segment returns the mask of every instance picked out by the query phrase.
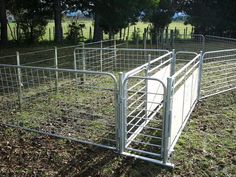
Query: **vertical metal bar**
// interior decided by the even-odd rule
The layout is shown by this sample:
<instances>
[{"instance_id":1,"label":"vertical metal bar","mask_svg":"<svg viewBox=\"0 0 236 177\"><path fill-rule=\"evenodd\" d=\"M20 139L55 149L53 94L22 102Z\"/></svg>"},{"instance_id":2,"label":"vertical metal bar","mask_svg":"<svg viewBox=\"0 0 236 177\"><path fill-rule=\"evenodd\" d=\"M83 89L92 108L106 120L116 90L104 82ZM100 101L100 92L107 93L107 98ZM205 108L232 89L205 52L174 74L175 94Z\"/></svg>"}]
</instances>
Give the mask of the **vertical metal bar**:
<instances>
[{"instance_id":1,"label":"vertical metal bar","mask_svg":"<svg viewBox=\"0 0 236 177\"><path fill-rule=\"evenodd\" d=\"M75 47L74 52L74 69L76 72L77 68L77 57L76 59L77 55L76 50L77 50ZM79 74L75 73L76 84L78 82L77 77L79 76L77 75Z\"/></svg>"},{"instance_id":2,"label":"vertical metal bar","mask_svg":"<svg viewBox=\"0 0 236 177\"><path fill-rule=\"evenodd\" d=\"M145 80L145 86L146 84L145 89L145 94L146 94L145 98L146 104L145 105L146 109L145 114L146 112L146 118L148 118L148 79ZM148 57L148 64L146 68L145 75L147 77L149 77L150 64L151 58L151 54L149 54Z\"/></svg>"},{"instance_id":3,"label":"vertical metal bar","mask_svg":"<svg viewBox=\"0 0 236 177\"><path fill-rule=\"evenodd\" d=\"M86 70L86 63L85 59L86 61L85 54L85 45L83 41L82 45L82 49L83 47L82 52L82 64L83 70ZM85 82L86 78L86 74L84 72L83 74L83 78L81 83L83 84Z\"/></svg>"},{"instance_id":4,"label":"vertical metal bar","mask_svg":"<svg viewBox=\"0 0 236 177\"><path fill-rule=\"evenodd\" d=\"M116 138L116 151L119 152L120 138L120 113L121 115L120 106L120 97L121 99L120 92L120 83L117 84L115 80L114 87L114 93L115 101L114 99L115 109L115 118L116 122L115 120L116 136L115 134Z\"/></svg>"},{"instance_id":5,"label":"vertical metal bar","mask_svg":"<svg viewBox=\"0 0 236 177\"><path fill-rule=\"evenodd\" d=\"M114 38L114 59L115 69L116 71L117 65L117 51L116 40Z\"/></svg>"},{"instance_id":6,"label":"vertical metal bar","mask_svg":"<svg viewBox=\"0 0 236 177\"><path fill-rule=\"evenodd\" d=\"M22 88L23 86L22 81L21 68L18 67L17 70L18 80L19 88L18 92L19 102L19 106L20 110L22 110L23 96ZM20 66L20 55L18 51L16 52L17 62L17 66Z\"/></svg>"},{"instance_id":7,"label":"vertical metal bar","mask_svg":"<svg viewBox=\"0 0 236 177\"><path fill-rule=\"evenodd\" d=\"M126 81L123 85L123 115L124 113L123 118L123 127L124 131L123 129L124 133L124 147L126 147L127 139L127 122L128 108L127 103L128 105L128 81L127 79ZM123 72L122 78L124 83L125 78L126 79L126 75Z\"/></svg>"},{"instance_id":8,"label":"vertical metal bar","mask_svg":"<svg viewBox=\"0 0 236 177\"><path fill-rule=\"evenodd\" d=\"M201 96L201 85L203 74L203 66L204 56L205 56L201 50L200 55L199 69L198 80L198 92L197 99L200 100Z\"/></svg>"},{"instance_id":9,"label":"vertical metal bar","mask_svg":"<svg viewBox=\"0 0 236 177\"><path fill-rule=\"evenodd\" d=\"M182 111L182 117L181 121L182 121L181 123L182 125L185 118L184 115L185 111L184 113L185 108L185 104L186 90L186 80L187 74L186 76L187 69L186 67L184 75L183 78L184 76L184 80L183 87L184 85L183 94Z\"/></svg>"},{"instance_id":10,"label":"vertical metal bar","mask_svg":"<svg viewBox=\"0 0 236 177\"><path fill-rule=\"evenodd\" d=\"M173 49L172 52L172 56L171 65L170 76L173 76L175 74L176 68L176 56L175 49Z\"/></svg>"},{"instance_id":11,"label":"vertical metal bar","mask_svg":"<svg viewBox=\"0 0 236 177\"><path fill-rule=\"evenodd\" d=\"M205 46L206 48L205 44L206 42L205 41L205 37L206 36L202 35L202 51L205 51Z\"/></svg>"},{"instance_id":12,"label":"vertical metal bar","mask_svg":"<svg viewBox=\"0 0 236 177\"><path fill-rule=\"evenodd\" d=\"M168 77L167 80L167 89L165 94L164 95L164 114L162 138L162 154L163 162L166 163L168 162L169 150L171 134L172 112L171 108L172 104L173 92L172 93L173 79L170 77Z\"/></svg>"},{"instance_id":13,"label":"vertical metal bar","mask_svg":"<svg viewBox=\"0 0 236 177\"><path fill-rule=\"evenodd\" d=\"M103 50L102 52L103 48L103 41L101 41L100 44L100 70L102 73L103 69Z\"/></svg>"},{"instance_id":14,"label":"vertical metal bar","mask_svg":"<svg viewBox=\"0 0 236 177\"><path fill-rule=\"evenodd\" d=\"M119 103L119 113L120 111L119 118L119 134L118 132L119 136L119 153L122 154L125 150L125 128L126 124L124 120L125 120L125 115L126 117L125 113L124 100L124 93L125 89L123 84L124 78L124 73L120 72L119 75L119 101L118 99Z\"/></svg>"},{"instance_id":15,"label":"vertical metal bar","mask_svg":"<svg viewBox=\"0 0 236 177\"><path fill-rule=\"evenodd\" d=\"M192 106L193 93L193 89L195 88L193 88L195 73L195 68L191 74L191 78L192 76L191 81L191 88L190 101L190 111ZM194 61L194 63L195 63L195 62ZM189 75L189 77L190 77L190 76Z\"/></svg>"},{"instance_id":16,"label":"vertical metal bar","mask_svg":"<svg viewBox=\"0 0 236 177\"><path fill-rule=\"evenodd\" d=\"M58 51L56 46L54 49L54 61L55 63L54 64L56 69L58 69ZM55 91L57 95L58 93L58 71L56 71L55 74Z\"/></svg>"}]
</instances>

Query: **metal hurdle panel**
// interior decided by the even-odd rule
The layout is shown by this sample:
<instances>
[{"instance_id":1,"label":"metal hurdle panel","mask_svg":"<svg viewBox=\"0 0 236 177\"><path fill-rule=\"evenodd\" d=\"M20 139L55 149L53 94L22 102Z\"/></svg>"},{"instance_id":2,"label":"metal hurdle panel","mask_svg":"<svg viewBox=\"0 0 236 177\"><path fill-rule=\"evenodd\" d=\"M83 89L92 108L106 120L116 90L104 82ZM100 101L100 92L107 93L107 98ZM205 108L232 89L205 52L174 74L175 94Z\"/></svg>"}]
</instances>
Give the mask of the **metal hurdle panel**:
<instances>
[{"instance_id":1,"label":"metal hurdle panel","mask_svg":"<svg viewBox=\"0 0 236 177\"><path fill-rule=\"evenodd\" d=\"M224 50L231 49L235 49L236 47L236 39L234 38L230 38L217 36L209 35L205 35L205 48L206 50L204 51L212 51L221 50L226 49Z\"/></svg>"},{"instance_id":2,"label":"metal hurdle panel","mask_svg":"<svg viewBox=\"0 0 236 177\"><path fill-rule=\"evenodd\" d=\"M205 53L204 52L203 59L202 74L201 91L201 98L204 98L226 92L231 90L236 89L236 49L229 49L227 50L210 51Z\"/></svg>"},{"instance_id":3,"label":"metal hurdle panel","mask_svg":"<svg viewBox=\"0 0 236 177\"><path fill-rule=\"evenodd\" d=\"M120 97L121 102L120 111L120 152L126 155L157 163L168 166L173 165L167 162L166 134L165 130L168 129L168 122L165 121L165 106L167 102L166 91L167 77L171 76L175 58L174 52L169 52L151 61L151 55L149 55L149 60L147 63L128 72L120 75Z\"/></svg>"},{"instance_id":4,"label":"metal hurdle panel","mask_svg":"<svg viewBox=\"0 0 236 177\"><path fill-rule=\"evenodd\" d=\"M169 120L167 116L167 118L170 122L169 121L170 131L169 144L168 149L169 155L171 154L188 120L199 98L200 83L201 71L202 53L197 55L190 61L174 74L173 76L168 78L167 89L167 94L170 99L170 109L165 111L168 112Z\"/></svg>"},{"instance_id":5,"label":"metal hurdle panel","mask_svg":"<svg viewBox=\"0 0 236 177\"><path fill-rule=\"evenodd\" d=\"M176 50L177 51L196 51L194 52L204 51L205 49L205 36L200 34L190 34L183 38L179 38L175 37L174 39L172 48Z\"/></svg>"},{"instance_id":6,"label":"metal hurdle panel","mask_svg":"<svg viewBox=\"0 0 236 177\"><path fill-rule=\"evenodd\" d=\"M151 60L156 58L164 54L169 52L168 50L152 49L137 49L115 48L86 48L88 47L83 48L79 47L81 48L76 48L74 51L74 69L87 70L98 71L117 72L115 73L122 72L127 72L148 62L148 55L151 54Z\"/></svg>"},{"instance_id":7,"label":"metal hurdle panel","mask_svg":"<svg viewBox=\"0 0 236 177\"><path fill-rule=\"evenodd\" d=\"M117 121L118 109L117 100L118 88L115 76L109 73L90 71L78 71L66 69L60 69L10 65L4 65L0 64L0 101L0 122L9 126L22 128L31 131L67 139L111 149L117 149ZM77 82L76 77L81 75L86 75L87 80L82 85Z\"/></svg>"}]
</instances>

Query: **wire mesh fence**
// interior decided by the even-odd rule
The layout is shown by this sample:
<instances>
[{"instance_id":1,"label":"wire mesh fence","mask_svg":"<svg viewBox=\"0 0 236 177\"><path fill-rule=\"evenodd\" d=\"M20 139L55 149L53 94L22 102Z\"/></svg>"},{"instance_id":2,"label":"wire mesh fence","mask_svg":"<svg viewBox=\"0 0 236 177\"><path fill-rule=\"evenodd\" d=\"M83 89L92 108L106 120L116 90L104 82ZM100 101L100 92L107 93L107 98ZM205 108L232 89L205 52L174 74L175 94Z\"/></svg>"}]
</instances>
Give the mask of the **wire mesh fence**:
<instances>
[{"instance_id":1,"label":"wire mesh fence","mask_svg":"<svg viewBox=\"0 0 236 177\"><path fill-rule=\"evenodd\" d=\"M176 41L172 41L173 48L176 44L177 52L164 49L134 49L122 48L128 44L111 41L50 49L42 51L23 53L18 52L14 55L2 57L0 59L11 63L0 64L0 121L4 124L54 136L61 137L116 150L123 154L164 165L171 166L169 158L178 139L198 100L236 88L236 80L235 76L236 70L235 64L236 49L219 50L201 53L193 51L202 49L208 50L209 43L201 35L185 39L186 50L181 52L182 46ZM233 47L233 40L228 39L230 44L224 46ZM217 42L215 47L221 46Z\"/></svg>"},{"instance_id":2,"label":"wire mesh fence","mask_svg":"<svg viewBox=\"0 0 236 177\"><path fill-rule=\"evenodd\" d=\"M75 58L74 64L76 69L81 69L99 71L104 71L115 72L128 71L141 65L148 62L149 58L148 59L149 54L151 56L150 60L157 58L162 55L169 52L168 50L164 50L144 49L138 49L110 48L100 49L102 48L76 48L74 52Z\"/></svg>"},{"instance_id":3,"label":"wire mesh fence","mask_svg":"<svg viewBox=\"0 0 236 177\"><path fill-rule=\"evenodd\" d=\"M4 65L0 65L1 87L0 94L1 102L0 107L1 113L0 117L2 123L9 125L18 126L46 133L74 139L78 141L85 142L93 144L97 144L104 147L116 148L116 121L117 107L117 82L113 75L107 73L89 72L84 71L82 72L71 70L61 70L48 68ZM76 76L85 74L87 79L81 86L76 82Z\"/></svg>"}]
</instances>

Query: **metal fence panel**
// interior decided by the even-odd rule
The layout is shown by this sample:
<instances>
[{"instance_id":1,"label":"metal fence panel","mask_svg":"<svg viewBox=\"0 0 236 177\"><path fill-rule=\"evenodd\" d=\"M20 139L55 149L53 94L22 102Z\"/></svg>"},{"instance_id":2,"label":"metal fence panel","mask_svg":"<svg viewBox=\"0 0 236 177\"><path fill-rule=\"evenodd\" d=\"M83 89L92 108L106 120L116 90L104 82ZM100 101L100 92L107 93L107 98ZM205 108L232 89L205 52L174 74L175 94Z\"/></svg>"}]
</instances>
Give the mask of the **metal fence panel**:
<instances>
[{"instance_id":1,"label":"metal fence panel","mask_svg":"<svg viewBox=\"0 0 236 177\"><path fill-rule=\"evenodd\" d=\"M199 54L171 77L172 82L171 89L172 96L171 103L171 120L170 125L171 129L170 140L170 145L169 149L170 153L172 152L175 145L186 123L198 100L198 95L200 68L201 55Z\"/></svg>"},{"instance_id":2,"label":"metal fence panel","mask_svg":"<svg viewBox=\"0 0 236 177\"><path fill-rule=\"evenodd\" d=\"M236 47L236 39L232 38L222 37L209 35L205 35L205 51L211 51L227 49L235 49Z\"/></svg>"},{"instance_id":3,"label":"metal fence panel","mask_svg":"<svg viewBox=\"0 0 236 177\"><path fill-rule=\"evenodd\" d=\"M16 126L51 135L75 140L108 148L116 149L117 131L116 123L117 113L117 83L115 77L108 73L81 71L35 67L4 65L0 65L1 88L0 93L0 97L1 101L0 106L1 113L0 118L2 123L12 126ZM83 84L77 83L76 76L85 74L87 79Z\"/></svg>"},{"instance_id":4,"label":"metal fence panel","mask_svg":"<svg viewBox=\"0 0 236 177\"><path fill-rule=\"evenodd\" d=\"M113 48L76 48L74 52L75 58L75 68L79 69L83 69L97 71L119 72L127 72L148 62L148 56L151 55L151 60L153 60L164 54L170 52L167 50L143 49L135 49Z\"/></svg>"},{"instance_id":5,"label":"metal fence panel","mask_svg":"<svg viewBox=\"0 0 236 177\"><path fill-rule=\"evenodd\" d=\"M149 55L149 62L128 72L123 78L122 89L123 89L122 94L123 107L121 120L124 120L122 127L123 127L123 135L121 135L124 139L124 143L125 145L122 153L127 155L132 156L150 161L161 164L170 165L162 159L166 159L164 152L165 151L164 140L165 134L164 115L165 111L164 110L163 105L165 101L163 101L166 97L166 83L167 77L171 75L171 64L174 57L172 52L169 52L151 61L151 55ZM147 76L142 78L142 75Z\"/></svg>"},{"instance_id":6,"label":"metal fence panel","mask_svg":"<svg viewBox=\"0 0 236 177\"><path fill-rule=\"evenodd\" d=\"M165 98L165 94L166 88L164 84L159 80L155 78L145 77L131 76L126 78L124 82L124 88L123 97L124 105L123 103L124 111L123 113L124 117L123 127L124 127L123 133L124 143L125 144L124 151L121 153L126 155L131 156L149 161L169 166L170 164L163 162L163 154L164 148L163 144L164 130L164 117L163 100L160 101L162 102L150 101L147 100L147 95L152 95L152 97L160 97ZM147 91L146 85L151 81L157 85L161 84L162 89L158 91L152 92ZM148 110L148 104L155 104L155 110Z\"/></svg>"},{"instance_id":7,"label":"metal fence panel","mask_svg":"<svg viewBox=\"0 0 236 177\"><path fill-rule=\"evenodd\" d=\"M203 72L202 76L201 93L201 98L205 98L211 96L231 90L236 88L236 74L235 76L236 70L236 49L227 49L229 50L225 50L213 51L204 53L203 62Z\"/></svg>"}]
</instances>

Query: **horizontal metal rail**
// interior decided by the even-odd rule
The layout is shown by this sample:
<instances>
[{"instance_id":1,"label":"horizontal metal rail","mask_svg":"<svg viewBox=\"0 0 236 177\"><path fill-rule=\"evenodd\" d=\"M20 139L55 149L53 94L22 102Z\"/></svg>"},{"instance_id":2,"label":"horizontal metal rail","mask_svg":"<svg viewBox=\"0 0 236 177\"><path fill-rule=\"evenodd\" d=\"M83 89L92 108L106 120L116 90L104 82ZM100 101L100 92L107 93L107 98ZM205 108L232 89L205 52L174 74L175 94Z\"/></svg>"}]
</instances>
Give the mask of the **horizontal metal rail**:
<instances>
[{"instance_id":1,"label":"horizontal metal rail","mask_svg":"<svg viewBox=\"0 0 236 177\"><path fill-rule=\"evenodd\" d=\"M140 66L126 73L127 76L131 76L130 77L135 75L141 71L145 69L146 69L146 67L154 63L159 61L168 56L171 56L172 54L172 52L169 52L155 59L151 60L151 61Z\"/></svg>"}]
</instances>

